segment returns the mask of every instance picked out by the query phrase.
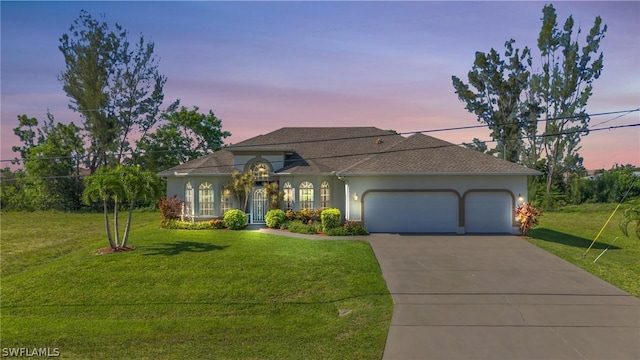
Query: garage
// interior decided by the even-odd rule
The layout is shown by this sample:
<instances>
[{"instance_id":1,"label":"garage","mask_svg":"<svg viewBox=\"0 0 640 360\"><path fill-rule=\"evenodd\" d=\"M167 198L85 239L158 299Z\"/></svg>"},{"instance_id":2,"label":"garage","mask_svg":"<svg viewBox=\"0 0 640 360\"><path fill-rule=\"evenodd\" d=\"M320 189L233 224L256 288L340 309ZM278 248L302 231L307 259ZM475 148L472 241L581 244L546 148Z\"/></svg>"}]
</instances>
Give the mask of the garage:
<instances>
[{"instance_id":1,"label":"garage","mask_svg":"<svg viewBox=\"0 0 640 360\"><path fill-rule=\"evenodd\" d=\"M512 204L513 200L508 192L471 192L465 195L464 203L465 205L465 233L511 233L512 229L513 215Z\"/></svg>"},{"instance_id":2,"label":"garage","mask_svg":"<svg viewBox=\"0 0 640 360\"><path fill-rule=\"evenodd\" d=\"M458 195L454 192L443 191L439 192L429 191L370 191L365 194L362 199L364 225L369 232L383 232L396 233L400 232L413 233L456 233L458 226Z\"/></svg>"}]
</instances>

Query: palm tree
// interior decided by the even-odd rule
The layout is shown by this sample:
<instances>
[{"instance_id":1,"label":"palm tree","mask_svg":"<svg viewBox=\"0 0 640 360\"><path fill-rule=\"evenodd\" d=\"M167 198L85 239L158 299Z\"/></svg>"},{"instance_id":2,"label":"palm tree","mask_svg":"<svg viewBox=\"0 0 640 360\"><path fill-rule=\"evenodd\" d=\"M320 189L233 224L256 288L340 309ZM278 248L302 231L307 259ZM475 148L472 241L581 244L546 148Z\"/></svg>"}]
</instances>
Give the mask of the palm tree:
<instances>
[{"instance_id":1,"label":"palm tree","mask_svg":"<svg viewBox=\"0 0 640 360\"><path fill-rule=\"evenodd\" d=\"M160 180L154 173L146 171L142 172L138 167L128 167L123 169L121 178L124 189L125 198L129 203L129 208L127 220L122 242L122 247L126 247L129 235L133 209L137 200L148 200L156 198L160 192Z\"/></svg>"},{"instance_id":2,"label":"palm tree","mask_svg":"<svg viewBox=\"0 0 640 360\"><path fill-rule=\"evenodd\" d=\"M108 202L112 197L116 202L115 206L117 210L117 193L118 194L122 192L122 185L115 172L106 168L101 168L92 175L87 176L84 180L85 188L82 195L83 201L87 204L97 201L102 201L105 221L105 227L110 247L115 250L118 246L118 241L117 228L115 229L116 235L116 241L114 241L109 225L108 208ZM117 225L117 211L116 212L116 227Z\"/></svg>"},{"instance_id":3,"label":"palm tree","mask_svg":"<svg viewBox=\"0 0 640 360\"><path fill-rule=\"evenodd\" d=\"M242 206L241 211L246 212L247 210L248 200L255 183L255 177L252 171L249 171L242 173L235 171L232 174L232 180L225 185L225 189L229 190L233 195L236 199L238 206Z\"/></svg>"}]
</instances>

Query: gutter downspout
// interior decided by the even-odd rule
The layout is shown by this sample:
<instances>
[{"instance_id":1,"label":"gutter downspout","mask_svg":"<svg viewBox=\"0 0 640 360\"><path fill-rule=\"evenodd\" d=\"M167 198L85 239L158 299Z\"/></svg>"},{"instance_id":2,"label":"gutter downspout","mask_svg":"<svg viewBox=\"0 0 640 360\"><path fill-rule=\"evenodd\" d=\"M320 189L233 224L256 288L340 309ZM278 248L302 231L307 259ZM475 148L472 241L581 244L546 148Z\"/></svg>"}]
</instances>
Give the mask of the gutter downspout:
<instances>
[{"instance_id":1,"label":"gutter downspout","mask_svg":"<svg viewBox=\"0 0 640 360\"><path fill-rule=\"evenodd\" d=\"M345 220L348 221L350 220L350 192L348 180L342 176L340 174L336 173L337 178L342 181L344 182L345 203Z\"/></svg>"}]
</instances>

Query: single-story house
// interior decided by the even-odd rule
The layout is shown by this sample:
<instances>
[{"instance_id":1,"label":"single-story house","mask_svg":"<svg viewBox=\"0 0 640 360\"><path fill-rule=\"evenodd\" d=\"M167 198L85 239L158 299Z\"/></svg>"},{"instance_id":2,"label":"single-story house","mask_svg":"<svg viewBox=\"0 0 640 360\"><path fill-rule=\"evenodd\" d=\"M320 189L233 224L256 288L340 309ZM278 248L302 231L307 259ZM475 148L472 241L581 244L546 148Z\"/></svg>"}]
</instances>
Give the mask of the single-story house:
<instances>
[{"instance_id":1,"label":"single-story house","mask_svg":"<svg viewBox=\"0 0 640 360\"><path fill-rule=\"evenodd\" d=\"M263 223L268 205L262 185L267 182L277 182L284 195L283 210L339 208L345 220L361 221L369 232L480 233L518 233L518 225L513 214L517 205L527 199L527 176L540 174L537 171L419 133L405 137L394 132L373 127L286 127L224 148L213 153L160 172L159 175L167 180L167 196L176 195L185 202L188 215L196 219L220 217L229 209L239 207L224 186L230 181L232 172L253 171L256 179L247 210L251 223Z\"/></svg>"}]
</instances>

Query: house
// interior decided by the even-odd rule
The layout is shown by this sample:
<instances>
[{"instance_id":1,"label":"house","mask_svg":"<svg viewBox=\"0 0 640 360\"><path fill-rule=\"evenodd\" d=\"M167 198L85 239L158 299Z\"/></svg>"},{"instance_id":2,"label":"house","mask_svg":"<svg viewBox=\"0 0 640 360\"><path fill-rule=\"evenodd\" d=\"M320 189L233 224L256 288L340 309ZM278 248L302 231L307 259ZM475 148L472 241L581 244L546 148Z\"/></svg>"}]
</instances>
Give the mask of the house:
<instances>
[{"instance_id":1,"label":"house","mask_svg":"<svg viewBox=\"0 0 640 360\"><path fill-rule=\"evenodd\" d=\"M284 193L283 210L339 208L345 220L361 221L370 232L481 233L518 233L518 227L513 214L518 203L526 201L527 187L527 176L540 174L537 171L488 155L471 150L419 133L406 137L392 131L369 127L286 127L267 134L257 136L164 171L158 174L167 179L167 196L176 195L186 202L189 216L203 219L222 216L224 212L238 205L224 188L234 170L255 172L256 182L249 200L248 212L252 223L263 223L268 206L262 186L265 182L277 182Z\"/></svg>"}]
</instances>

